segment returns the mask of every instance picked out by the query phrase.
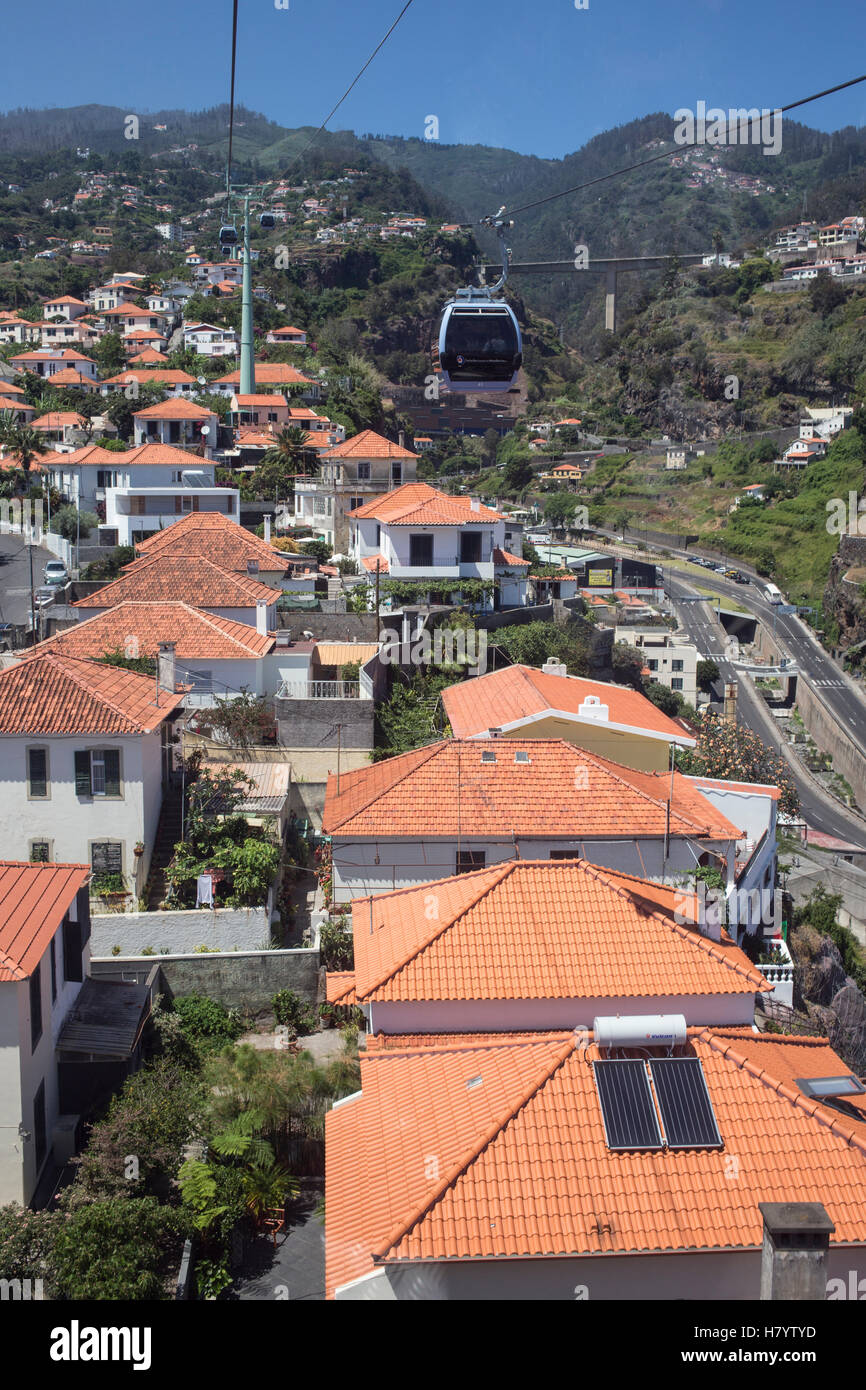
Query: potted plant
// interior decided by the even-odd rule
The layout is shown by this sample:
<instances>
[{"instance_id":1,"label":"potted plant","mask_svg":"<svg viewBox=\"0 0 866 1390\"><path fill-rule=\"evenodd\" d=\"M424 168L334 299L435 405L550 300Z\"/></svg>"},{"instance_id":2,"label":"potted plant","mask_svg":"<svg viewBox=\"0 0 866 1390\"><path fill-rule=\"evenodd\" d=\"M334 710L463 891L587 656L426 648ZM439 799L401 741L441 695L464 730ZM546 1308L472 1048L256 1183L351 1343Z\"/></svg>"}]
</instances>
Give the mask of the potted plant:
<instances>
[{"instance_id":1,"label":"potted plant","mask_svg":"<svg viewBox=\"0 0 866 1390\"><path fill-rule=\"evenodd\" d=\"M145 846L143 841L137 841L134 847L134 855L137 857L141 857L144 852Z\"/></svg>"}]
</instances>

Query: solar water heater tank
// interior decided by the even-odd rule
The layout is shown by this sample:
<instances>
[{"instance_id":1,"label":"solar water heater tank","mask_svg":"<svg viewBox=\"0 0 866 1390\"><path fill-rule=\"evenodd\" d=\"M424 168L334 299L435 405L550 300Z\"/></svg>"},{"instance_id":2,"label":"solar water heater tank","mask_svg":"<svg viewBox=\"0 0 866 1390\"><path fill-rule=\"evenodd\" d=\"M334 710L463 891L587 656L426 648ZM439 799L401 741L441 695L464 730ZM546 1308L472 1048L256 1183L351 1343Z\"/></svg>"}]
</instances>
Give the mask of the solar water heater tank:
<instances>
[{"instance_id":1,"label":"solar water heater tank","mask_svg":"<svg viewBox=\"0 0 866 1390\"><path fill-rule=\"evenodd\" d=\"M593 1022L594 1040L599 1048L672 1047L684 1044L687 1039L685 1015L678 1014L662 1015L642 1015L595 1017Z\"/></svg>"}]
</instances>

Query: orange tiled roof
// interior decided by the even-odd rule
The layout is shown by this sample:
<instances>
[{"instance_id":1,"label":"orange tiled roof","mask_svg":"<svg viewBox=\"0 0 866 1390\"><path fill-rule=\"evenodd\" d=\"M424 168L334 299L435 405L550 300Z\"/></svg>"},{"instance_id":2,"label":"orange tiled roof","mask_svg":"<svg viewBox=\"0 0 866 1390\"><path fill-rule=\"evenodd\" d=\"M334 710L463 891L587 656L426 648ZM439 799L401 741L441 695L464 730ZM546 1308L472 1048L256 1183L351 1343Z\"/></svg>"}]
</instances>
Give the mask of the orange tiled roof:
<instances>
[{"instance_id":1,"label":"orange tiled roof","mask_svg":"<svg viewBox=\"0 0 866 1390\"><path fill-rule=\"evenodd\" d=\"M287 408L287 403L285 397L278 393L269 394L236 394L235 398L239 407L244 408L249 408L257 406L266 407L282 406Z\"/></svg>"},{"instance_id":2,"label":"orange tiled roof","mask_svg":"<svg viewBox=\"0 0 866 1390\"><path fill-rule=\"evenodd\" d=\"M136 545L138 558L123 569L125 573L134 572L145 559L160 555L200 555L226 570L247 573L247 560L257 560L263 572L284 572L288 563L287 555L278 551L222 513L190 513Z\"/></svg>"},{"instance_id":3,"label":"orange tiled roof","mask_svg":"<svg viewBox=\"0 0 866 1390\"><path fill-rule=\"evenodd\" d=\"M86 376L72 368L66 368L58 372L54 373L49 380L53 387L68 385L74 386L81 385L86 385L94 388L96 384L91 377Z\"/></svg>"},{"instance_id":4,"label":"orange tiled roof","mask_svg":"<svg viewBox=\"0 0 866 1390\"><path fill-rule=\"evenodd\" d=\"M460 833L481 837L495 835L581 838L657 836L665 834L669 774L643 772L611 762L562 740L508 739L498 741L444 740L341 775L339 796L334 775L329 776L322 829L325 834L453 838ZM742 838L742 831L732 824L682 774L674 773L670 833L725 840ZM528 752L529 763L517 763L514 756L519 749ZM497 763L481 761L492 749Z\"/></svg>"},{"instance_id":5,"label":"orange tiled roof","mask_svg":"<svg viewBox=\"0 0 866 1390\"><path fill-rule=\"evenodd\" d=\"M413 452L387 439L371 429L366 429L333 447L328 456L329 458L358 458L362 459L385 458L408 459L417 457Z\"/></svg>"},{"instance_id":6,"label":"orange tiled roof","mask_svg":"<svg viewBox=\"0 0 866 1390\"><path fill-rule=\"evenodd\" d=\"M92 359L70 348L60 351L56 350L36 350L24 353L17 354L9 358L9 362L34 361L82 361L93 363Z\"/></svg>"},{"instance_id":7,"label":"orange tiled roof","mask_svg":"<svg viewBox=\"0 0 866 1390\"><path fill-rule=\"evenodd\" d=\"M200 420L207 419L212 412L206 408L181 397L172 397L165 401L154 404L134 413L134 419L191 419Z\"/></svg>"},{"instance_id":8,"label":"orange tiled roof","mask_svg":"<svg viewBox=\"0 0 866 1390\"><path fill-rule=\"evenodd\" d=\"M724 1148L611 1152L607 1147L591 1063L600 1056L595 1044L583 1048L572 1034L549 1033L518 1041L505 1034L492 1041L440 1041L419 1047L377 1049L361 1056L361 1093L326 1116L326 1277L328 1294L382 1265L466 1259L526 1259L730 1249L759 1250L762 1239L761 1201L823 1201L835 1228L832 1245L866 1243L866 1142L843 1124L829 1124L824 1109L738 1064L702 1036L691 1034L687 1051L701 1060ZM729 1180L729 1154L738 1155L738 1181ZM382 1152L399 1153L397 1161L382 1163Z\"/></svg>"},{"instance_id":9,"label":"orange tiled roof","mask_svg":"<svg viewBox=\"0 0 866 1390\"><path fill-rule=\"evenodd\" d=\"M101 385L124 385L135 379L140 385L150 382L162 385L196 385L196 378L185 371L175 369L163 368L145 369L133 368L131 363L126 369L117 375L104 379Z\"/></svg>"},{"instance_id":10,"label":"orange tiled roof","mask_svg":"<svg viewBox=\"0 0 866 1390\"><path fill-rule=\"evenodd\" d=\"M526 560L498 547L494 547L493 552L493 561L498 564L503 564L514 566L529 567L530 561Z\"/></svg>"},{"instance_id":11,"label":"orange tiled roof","mask_svg":"<svg viewBox=\"0 0 866 1390\"><path fill-rule=\"evenodd\" d=\"M83 427L86 423L86 419L76 412L64 411L57 411L44 414L30 422L33 429L55 429L67 426Z\"/></svg>"},{"instance_id":12,"label":"orange tiled roof","mask_svg":"<svg viewBox=\"0 0 866 1390\"><path fill-rule=\"evenodd\" d=\"M422 482L410 482L349 512L349 516L364 519L374 518L389 525L460 525L503 520L501 514L482 506L472 510L471 499L467 497L453 497L437 490ZM332 449L325 457L329 458L337 452Z\"/></svg>"},{"instance_id":13,"label":"orange tiled roof","mask_svg":"<svg viewBox=\"0 0 866 1390\"><path fill-rule=\"evenodd\" d=\"M773 989L727 936L717 943L674 921L673 890L661 888L671 901L667 909L653 905L655 885L616 875L578 860L510 861L482 870L353 902L355 953L354 983L358 1002L389 1001L650 998L670 996L753 994ZM437 917L430 920L430 896L435 894Z\"/></svg>"},{"instance_id":14,"label":"orange tiled roof","mask_svg":"<svg viewBox=\"0 0 866 1390\"><path fill-rule=\"evenodd\" d=\"M28 978L39 963L80 889L90 881L90 867L78 864L37 864L0 860L0 982L22 981Z\"/></svg>"},{"instance_id":15,"label":"orange tiled roof","mask_svg":"<svg viewBox=\"0 0 866 1390\"><path fill-rule=\"evenodd\" d=\"M685 739L681 729L641 693L624 686L547 673L525 665L514 665L447 688L442 693L443 705L456 738L467 738L486 733L489 728L510 728L524 721L555 710L579 719L580 708L589 697L596 697L609 711L609 726L662 737L672 742L693 744L694 740Z\"/></svg>"},{"instance_id":16,"label":"orange tiled roof","mask_svg":"<svg viewBox=\"0 0 866 1390\"><path fill-rule=\"evenodd\" d=\"M346 972L328 972L326 978L327 993L326 997L329 1002L346 1006L355 1005L356 1001L354 971Z\"/></svg>"},{"instance_id":17,"label":"orange tiled roof","mask_svg":"<svg viewBox=\"0 0 866 1390\"><path fill-rule=\"evenodd\" d=\"M0 379L0 390L5 395L14 394L21 395L25 394L22 388L12 382Z\"/></svg>"},{"instance_id":18,"label":"orange tiled roof","mask_svg":"<svg viewBox=\"0 0 866 1390\"><path fill-rule=\"evenodd\" d=\"M35 652L52 651L72 656L99 659L107 653L124 649L128 638L135 637L141 657L157 656L160 642L174 642L178 660L206 658L219 659L240 659L260 656L272 650L275 644L275 636L260 634L254 627L196 609L181 601L145 602L130 602L119 604L105 612L61 631L35 648Z\"/></svg>"},{"instance_id":19,"label":"orange tiled roof","mask_svg":"<svg viewBox=\"0 0 866 1390\"><path fill-rule=\"evenodd\" d=\"M0 395L0 411L5 410L13 410L23 414L30 413L35 415L35 408L24 402L4 395Z\"/></svg>"},{"instance_id":20,"label":"orange tiled roof","mask_svg":"<svg viewBox=\"0 0 866 1390\"><path fill-rule=\"evenodd\" d=\"M362 557L361 562L362 566L370 573L388 573L390 568L389 563L380 553L372 556Z\"/></svg>"},{"instance_id":21,"label":"orange tiled roof","mask_svg":"<svg viewBox=\"0 0 866 1390\"><path fill-rule=\"evenodd\" d=\"M256 386L267 384L300 384L311 385L318 384L288 364L256 362L254 366ZM212 384L240 386L240 368L219 378Z\"/></svg>"},{"instance_id":22,"label":"orange tiled roof","mask_svg":"<svg viewBox=\"0 0 866 1390\"><path fill-rule=\"evenodd\" d=\"M106 609L128 601L139 602L157 602L181 600L194 607L251 608L260 600L270 605L277 603L278 591L248 577L227 571L201 556L157 554L137 565L132 573L126 573L72 606L81 609Z\"/></svg>"},{"instance_id":23,"label":"orange tiled roof","mask_svg":"<svg viewBox=\"0 0 866 1390\"><path fill-rule=\"evenodd\" d=\"M128 670L53 652L41 652L29 656L0 671L0 732L7 734L74 734L93 733L138 734L153 732L170 715L183 697L162 691L157 704L153 679Z\"/></svg>"},{"instance_id":24,"label":"orange tiled roof","mask_svg":"<svg viewBox=\"0 0 866 1390\"><path fill-rule=\"evenodd\" d=\"M148 347L129 359L130 365L137 364L146 364L163 363L168 361L168 357L154 348Z\"/></svg>"}]
</instances>

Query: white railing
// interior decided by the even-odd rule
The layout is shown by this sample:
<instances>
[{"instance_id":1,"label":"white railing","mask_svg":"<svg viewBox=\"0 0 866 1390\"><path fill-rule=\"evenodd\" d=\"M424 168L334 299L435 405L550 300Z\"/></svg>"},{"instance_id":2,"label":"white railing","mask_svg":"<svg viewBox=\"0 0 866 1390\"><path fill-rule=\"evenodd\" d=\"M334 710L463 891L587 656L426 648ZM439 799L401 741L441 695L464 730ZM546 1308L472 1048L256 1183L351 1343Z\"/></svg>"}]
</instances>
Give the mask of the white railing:
<instances>
[{"instance_id":1,"label":"white railing","mask_svg":"<svg viewBox=\"0 0 866 1390\"><path fill-rule=\"evenodd\" d=\"M345 681L315 680L306 682L284 682L277 693L277 698L294 699L358 699L362 697L359 681Z\"/></svg>"}]
</instances>

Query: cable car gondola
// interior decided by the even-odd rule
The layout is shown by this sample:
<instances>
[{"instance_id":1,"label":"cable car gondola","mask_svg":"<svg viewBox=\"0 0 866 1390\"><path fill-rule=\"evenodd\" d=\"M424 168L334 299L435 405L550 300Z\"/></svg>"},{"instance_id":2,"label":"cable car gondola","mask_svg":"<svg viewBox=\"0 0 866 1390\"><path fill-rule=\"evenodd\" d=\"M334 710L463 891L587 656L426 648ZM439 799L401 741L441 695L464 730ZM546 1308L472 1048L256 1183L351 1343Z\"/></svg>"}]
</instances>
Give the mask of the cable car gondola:
<instances>
[{"instance_id":1,"label":"cable car gondola","mask_svg":"<svg viewBox=\"0 0 866 1390\"><path fill-rule=\"evenodd\" d=\"M224 224L220 227L219 236L219 241L222 248L234 246L238 243L238 236L236 228L233 224Z\"/></svg>"},{"instance_id":2,"label":"cable car gondola","mask_svg":"<svg viewBox=\"0 0 866 1390\"><path fill-rule=\"evenodd\" d=\"M269 212L263 212L259 219L260 227L264 229L272 229L276 226L274 214Z\"/></svg>"},{"instance_id":3,"label":"cable car gondola","mask_svg":"<svg viewBox=\"0 0 866 1390\"><path fill-rule=\"evenodd\" d=\"M484 224L495 227L499 236L503 255L503 274L493 287L470 287L458 290L456 296L445 305L439 327L438 350L444 385L458 392L504 392L513 388L522 360L522 340L516 316L507 304L493 296L505 285L510 253L504 242L504 230L513 224L502 220L503 207L495 218L483 218Z\"/></svg>"}]
</instances>

